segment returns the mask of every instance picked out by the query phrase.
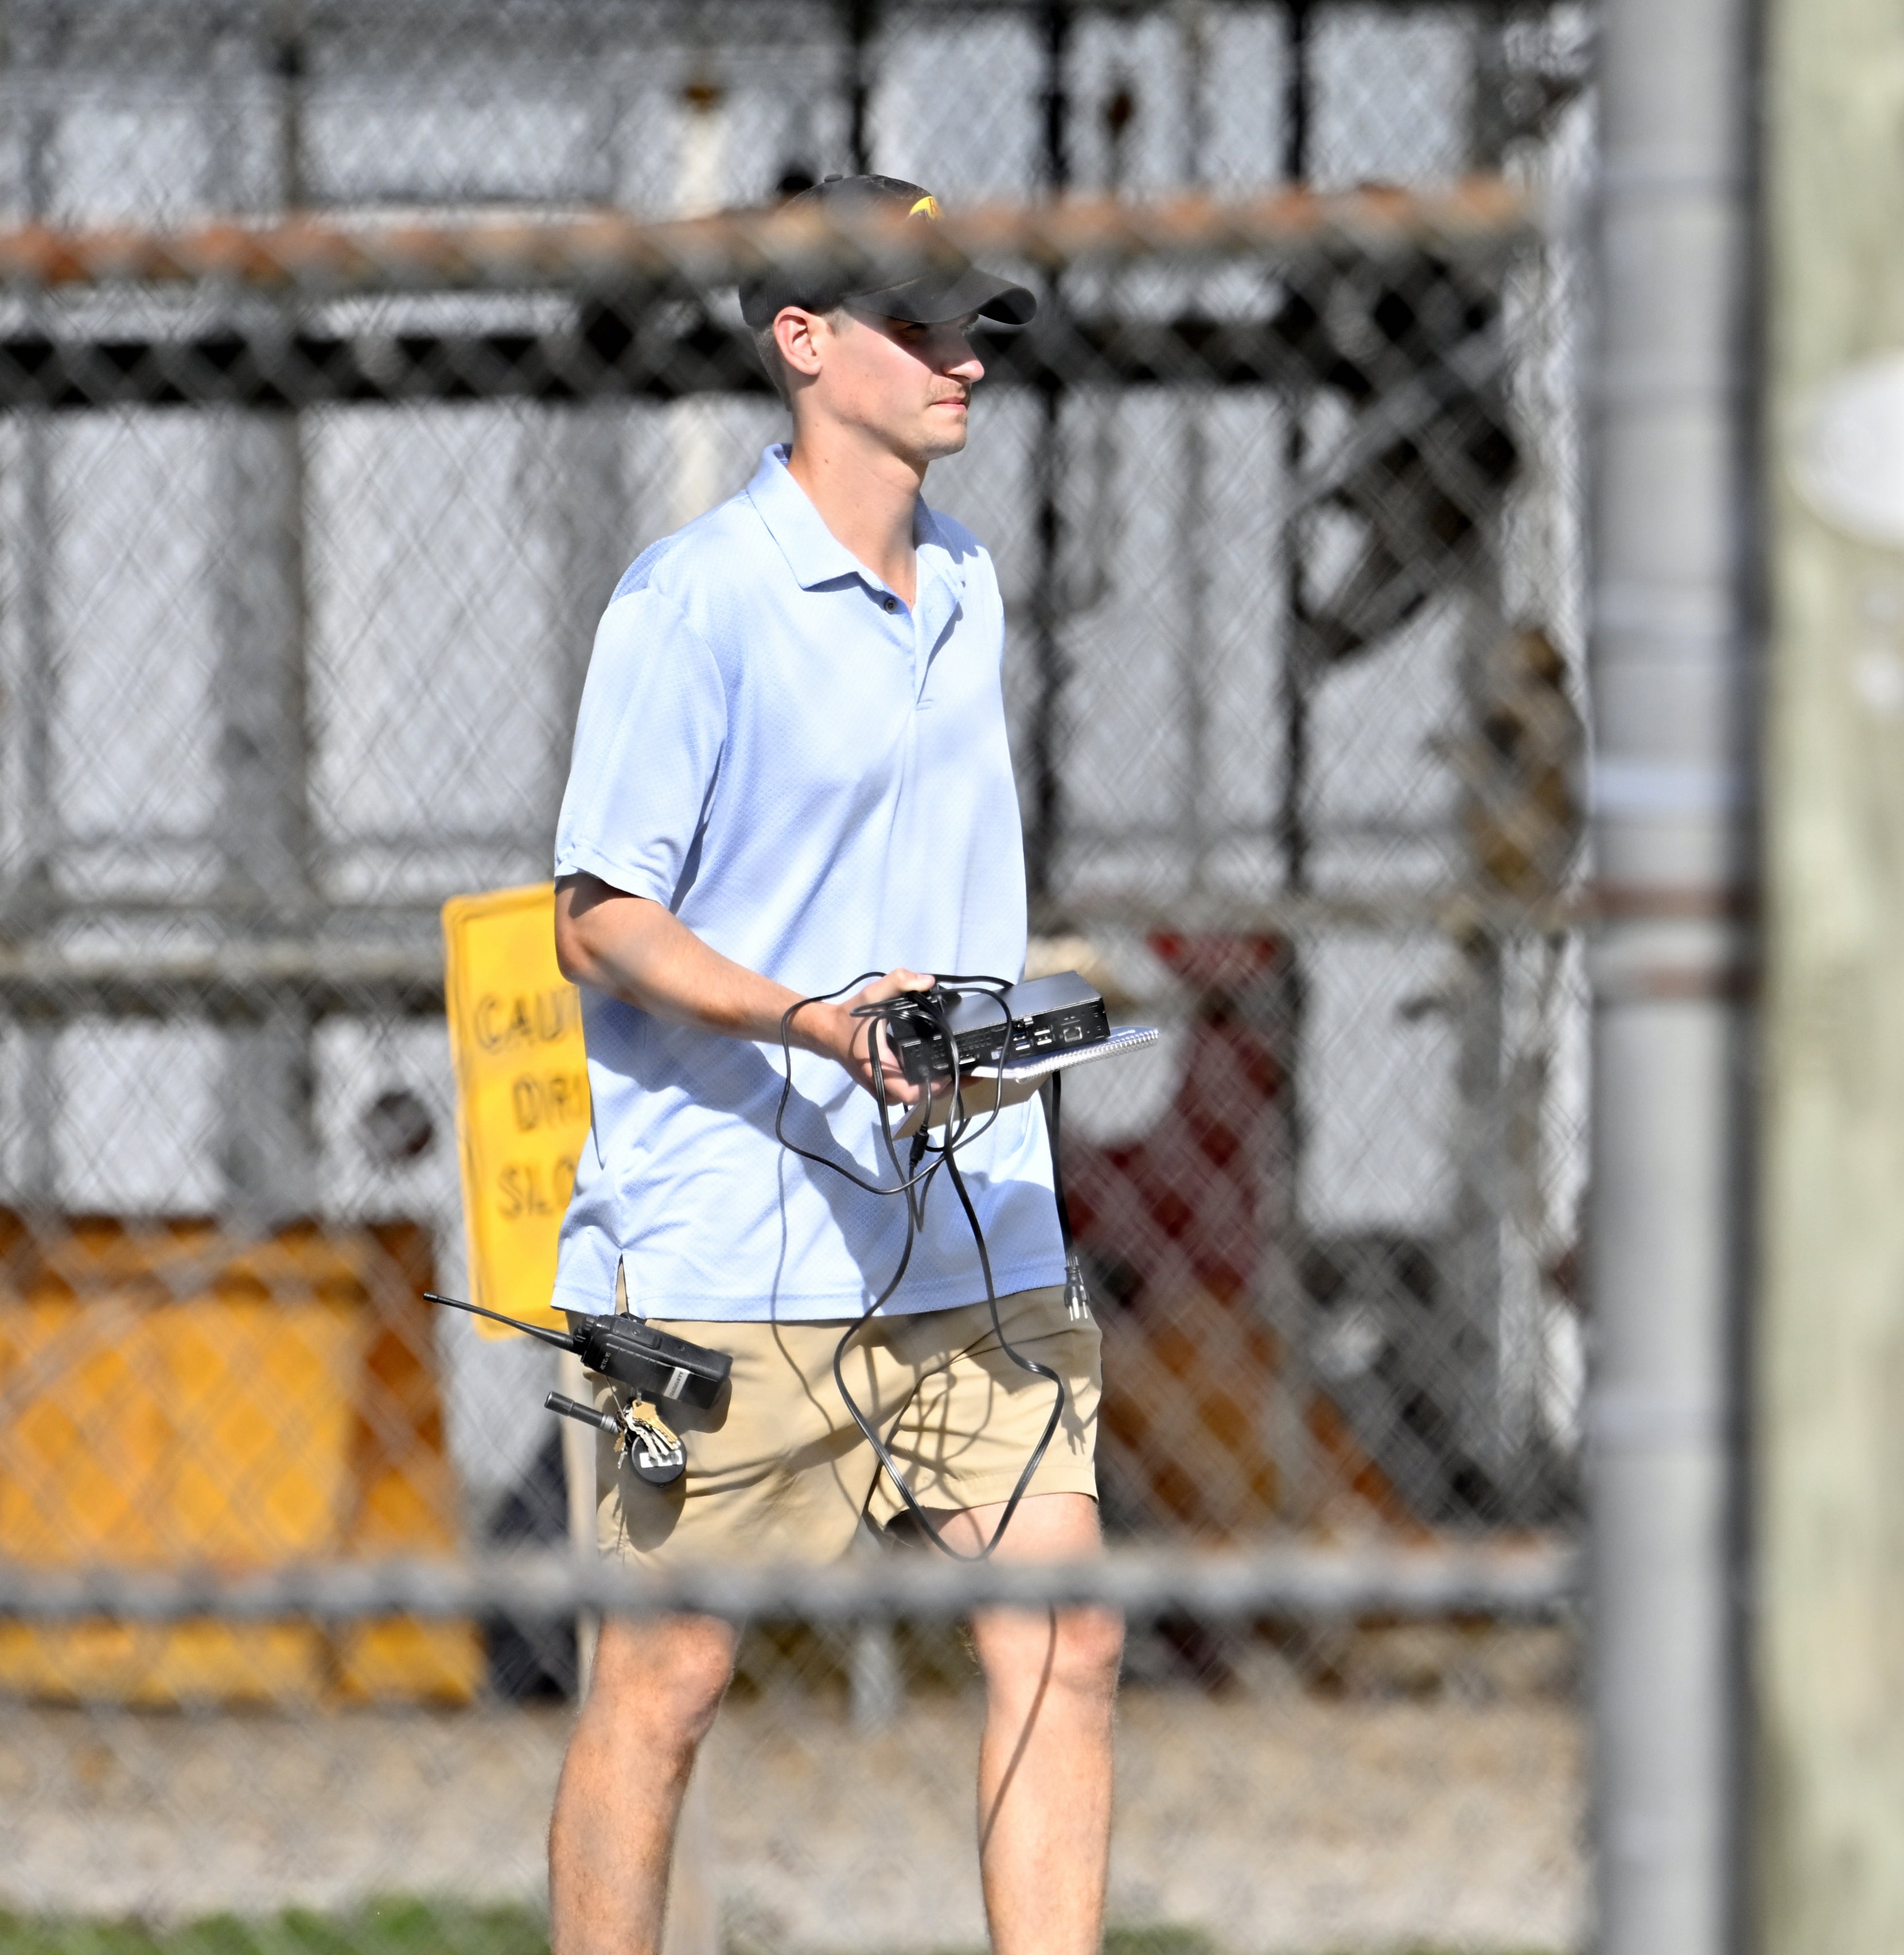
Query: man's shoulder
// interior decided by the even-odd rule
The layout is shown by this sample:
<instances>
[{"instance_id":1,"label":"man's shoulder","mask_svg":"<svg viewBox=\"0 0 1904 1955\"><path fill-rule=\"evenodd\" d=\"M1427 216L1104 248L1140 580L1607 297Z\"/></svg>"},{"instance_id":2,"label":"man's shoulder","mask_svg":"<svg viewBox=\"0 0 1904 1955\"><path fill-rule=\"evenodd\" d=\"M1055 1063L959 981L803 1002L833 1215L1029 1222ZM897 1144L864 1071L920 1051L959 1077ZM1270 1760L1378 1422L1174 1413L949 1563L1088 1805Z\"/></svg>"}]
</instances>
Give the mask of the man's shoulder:
<instances>
[{"instance_id":1,"label":"man's shoulder","mask_svg":"<svg viewBox=\"0 0 1904 1955\"><path fill-rule=\"evenodd\" d=\"M639 635L682 633L697 641L730 681L737 669L739 644L773 599L777 559L769 535L744 493L725 502L648 547L629 567L616 585L605 615L604 628L613 631L617 618L639 619Z\"/></svg>"},{"instance_id":2,"label":"man's shoulder","mask_svg":"<svg viewBox=\"0 0 1904 1955\"><path fill-rule=\"evenodd\" d=\"M955 518L929 504L926 505L930 537L961 566L981 565L989 572L992 566L990 552L974 532Z\"/></svg>"},{"instance_id":3,"label":"man's shoulder","mask_svg":"<svg viewBox=\"0 0 1904 1955\"><path fill-rule=\"evenodd\" d=\"M730 589L737 577L744 578L766 567L764 550L772 542L745 494L735 496L649 546L629 565L616 586L610 602L649 591L687 613L697 600L714 590Z\"/></svg>"},{"instance_id":4,"label":"man's shoulder","mask_svg":"<svg viewBox=\"0 0 1904 1955\"><path fill-rule=\"evenodd\" d=\"M927 505L928 521L921 529L921 542L929 540L942 552L961 592L961 606L968 619L984 621L987 629L995 632L1002 629L1002 605L996 568L991 554L974 533L957 519Z\"/></svg>"}]
</instances>

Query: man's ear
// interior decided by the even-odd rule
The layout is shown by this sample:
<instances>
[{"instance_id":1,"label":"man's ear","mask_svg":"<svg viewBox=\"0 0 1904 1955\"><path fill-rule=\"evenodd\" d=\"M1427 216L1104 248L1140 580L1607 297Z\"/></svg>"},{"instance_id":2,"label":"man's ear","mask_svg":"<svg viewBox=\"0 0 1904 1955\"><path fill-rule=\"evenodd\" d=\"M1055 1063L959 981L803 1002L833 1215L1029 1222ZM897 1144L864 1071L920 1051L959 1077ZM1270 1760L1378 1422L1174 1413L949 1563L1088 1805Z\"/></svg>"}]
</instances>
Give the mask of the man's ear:
<instances>
[{"instance_id":1,"label":"man's ear","mask_svg":"<svg viewBox=\"0 0 1904 1955\"><path fill-rule=\"evenodd\" d=\"M784 367L788 372L811 377L820 372L822 363L822 339L829 329L823 316L797 307L786 307L776 315L773 328L776 344Z\"/></svg>"}]
</instances>

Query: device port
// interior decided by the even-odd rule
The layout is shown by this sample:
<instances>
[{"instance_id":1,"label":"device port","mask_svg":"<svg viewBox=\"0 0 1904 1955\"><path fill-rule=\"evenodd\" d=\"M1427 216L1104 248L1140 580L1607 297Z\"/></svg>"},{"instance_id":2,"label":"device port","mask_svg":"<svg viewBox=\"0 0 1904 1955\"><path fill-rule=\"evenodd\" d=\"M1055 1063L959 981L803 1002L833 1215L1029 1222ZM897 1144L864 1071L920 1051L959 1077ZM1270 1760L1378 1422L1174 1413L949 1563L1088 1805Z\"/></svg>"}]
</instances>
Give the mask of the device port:
<instances>
[{"instance_id":1,"label":"device port","mask_svg":"<svg viewBox=\"0 0 1904 1955\"><path fill-rule=\"evenodd\" d=\"M1073 1025L1064 1028L1062 1033L1062 1040L1068 1043L1081 1041L1083 1037L1082 1028Z\"/></svg>"}]
</instances>

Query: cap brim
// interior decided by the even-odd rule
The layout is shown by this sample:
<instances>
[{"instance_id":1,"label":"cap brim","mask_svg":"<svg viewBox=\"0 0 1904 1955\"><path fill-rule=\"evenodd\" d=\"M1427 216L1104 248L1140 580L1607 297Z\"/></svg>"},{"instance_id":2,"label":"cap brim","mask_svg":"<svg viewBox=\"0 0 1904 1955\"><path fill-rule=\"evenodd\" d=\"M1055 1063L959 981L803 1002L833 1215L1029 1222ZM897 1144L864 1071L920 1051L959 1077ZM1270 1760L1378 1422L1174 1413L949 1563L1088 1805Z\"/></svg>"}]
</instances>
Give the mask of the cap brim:
<instances>
[{"instance_id":1,"label":"cap brim","mask_svg":"<svg viewBox=\"0 0 1904 1955\"><path fill-rule=\"evenodd\" d=\"M1036 314L1037 300L1028 288L974 266L958 270L927 273L883 290L851 294L845 302L857 309L921 325L939 324L974 313L1003 324L1019 326L1028 324Z\"/></svg>"}]
</instances>

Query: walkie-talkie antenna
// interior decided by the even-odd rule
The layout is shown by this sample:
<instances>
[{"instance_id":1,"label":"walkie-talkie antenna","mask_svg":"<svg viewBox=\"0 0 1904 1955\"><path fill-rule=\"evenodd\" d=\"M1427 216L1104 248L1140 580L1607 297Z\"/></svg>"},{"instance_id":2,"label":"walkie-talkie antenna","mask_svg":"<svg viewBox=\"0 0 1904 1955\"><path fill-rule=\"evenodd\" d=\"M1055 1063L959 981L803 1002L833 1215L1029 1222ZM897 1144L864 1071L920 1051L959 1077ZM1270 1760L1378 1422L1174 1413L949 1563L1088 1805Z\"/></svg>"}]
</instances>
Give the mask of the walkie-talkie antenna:
<instances>
[{"instance_id":1,"label":"walkie-talkie antenna","mask_svg":"<svg viewBox=\"0 0 1904 1955\"><path fill-rule=\"evenodd\" d=\"M577 1340L568 1335L537 1327L470 1302L433 1292L423 1292L426 1300L497 1321L573 1355L581 1349Z\"/></svg>"}]
</instances>

